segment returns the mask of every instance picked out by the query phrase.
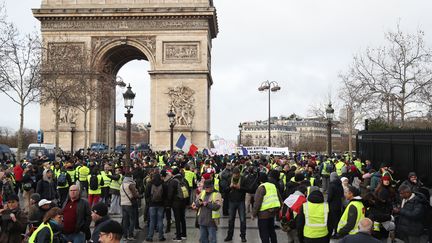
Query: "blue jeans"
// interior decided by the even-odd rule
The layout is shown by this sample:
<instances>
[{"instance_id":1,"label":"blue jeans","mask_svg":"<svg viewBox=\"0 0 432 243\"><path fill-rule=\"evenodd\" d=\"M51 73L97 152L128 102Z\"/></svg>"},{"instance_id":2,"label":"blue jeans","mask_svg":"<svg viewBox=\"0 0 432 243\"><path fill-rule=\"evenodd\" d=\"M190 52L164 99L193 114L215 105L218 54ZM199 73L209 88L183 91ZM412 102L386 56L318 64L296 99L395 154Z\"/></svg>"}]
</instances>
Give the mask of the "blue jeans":
<instances>
[{"instance_id":1,"label":"blue jeans","mask_svg":"<svg viewBox=\"0 0 432 243\"><path fill-rule=\"evenodd\" d=\"M217 241L216 235L217 227L212 227L200 225L200 243L216 243Z\"/></svg>"},{"instance_id":2,"label":"blue jeans","mask_svg":"<svg viewBox=\"0 0 432 243\"><path fill-rule=\"evenodd\" d=\"M122 215L123 231L124 236L129 237L133 237L134 235L135 224L136 220L135 217L137 216L135 212L135 210L133 206L127 206L123 205L122 208Z\"/></svg>"},{"instance_id":3,"label":"blue jeans","mask_svg":"<svg viewBox=\"0 0 432 243\"><path fill-rule=\"evenodd\" d=\"M238 202L234 202L230 201L229 204L229 218L228 229L227 238L231 238L233 237L235 222L236 215L237 211L238 211L240 222L240 237L245 239L246 235L246 218L245 205L245 201Z\"/></svg>"},{"instance_id":4,"label":"blue jeans","mask_svg":"<svg viewBox=\"0 0 432 243\"><path fill-rule=\"evenodd\" d=\"M86 238L85 240L85 234L81 232L77 233L69 234L64 235L68 242L76 243L80 243L85 242Z\"/></svg>"},{"instance_id":5,"label":"blue jeans","mask_svg":"<svg viewBox=\"0 0 432 243\"><path fill-rule=\"evenodd\" d=\"M163 227L164 227L163 223L164 213L164 207L150 207L149 209L150 219L149 228L148 232L147 239L151 239L153 238L154 230L156 226L156 222L157 223L157 227L159 234L159 239L165 238L164 237L164 232Z\"/></svg>"}]
</instances>

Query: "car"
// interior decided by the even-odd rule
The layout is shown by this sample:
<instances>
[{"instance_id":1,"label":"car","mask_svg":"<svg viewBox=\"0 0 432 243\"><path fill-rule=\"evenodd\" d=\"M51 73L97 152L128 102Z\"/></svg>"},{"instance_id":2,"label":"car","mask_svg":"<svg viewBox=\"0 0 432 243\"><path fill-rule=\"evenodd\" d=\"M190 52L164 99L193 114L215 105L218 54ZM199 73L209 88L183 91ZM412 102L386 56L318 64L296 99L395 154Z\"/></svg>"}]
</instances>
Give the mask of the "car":
<instances>
[{"instance_id":1,"label":"car","mask_svg":"<svg viewBox=\"0 0 432 243\"><path fill-rule=\"evenodd\" d=\"M8 145L0 144L0 161L6 161L11 160L9 161L14 161L14 155Z\"/></svg>"},{"instance_id":2,"label":"car","mask_svg":"<svg viewBox=\"0 0 432 243\"><path fill-rule=\"evenodd\" d=\"M54 144L44 144L34 143L29 145L27 150L26 153L26 160L30 161L31 162L39 157L46 156L50 161L54 161L55 159L55 152L56 148Z\"/></svg>"},{"instance_id":3,"label":"car","mask_svg":"<svg viewBox=\"0 0 432 243\"><path fill-rule=\"evenodd\" d=\"M90 145L90 149L92 152L107 153L108 153L108 149L109 149L108 145L107 145L103 143L93 143Z\"/></svg>"},{"instance_id":4,"label":"car","mask_svg":"<svg viewBox=\"0 0 432 243\"><path fill-rule=\"evenodd\" d=\"M115 148L115 153L122 154L124 154L126 150L126 144L119 144L121 145L117 145ZM136 147L135 144L131 144L130 153L133 151L134 151L135 147Z\"/></svg>"}]
</instances>

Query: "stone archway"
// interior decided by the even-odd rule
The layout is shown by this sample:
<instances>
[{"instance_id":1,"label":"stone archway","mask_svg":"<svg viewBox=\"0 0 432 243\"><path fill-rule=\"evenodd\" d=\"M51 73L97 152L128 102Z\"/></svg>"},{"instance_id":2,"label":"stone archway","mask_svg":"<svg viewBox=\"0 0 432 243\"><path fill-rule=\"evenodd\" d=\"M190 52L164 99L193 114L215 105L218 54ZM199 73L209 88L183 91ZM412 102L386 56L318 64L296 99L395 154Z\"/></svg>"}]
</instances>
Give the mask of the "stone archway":
<instances>
[{"instance_id":1,"label":"stone archway","mask_svg":"<svg viewBox=\"0 0 432 243\"><path fill-rule=\"evenodd\" d=\"M172 106L177 115L174 138L182 133L201 149L209 146L210 130L210 88L212 84L211 71L211 54L212 40L218 33L216 11L211 0L178 0L174 1L160 0L147 1L143 0L126 1L122 0L102 0L98 1L78 0L43 0L40 9L34 9L33 14L41 23L42 35L46 46L65 41L61 37L66 37L69 43L83 46L87 50L91 50L92 57L100 71L115 75L124 64L132 60L147 60L150 64L151 91L150 118L152 126L151 135L151 144L155 150L169 149L169 126L166 114ZM87 119L88 143L101 142L114 146L115 102L115 89L105 94L110 102L91 111ZM54 117L47 104L41 107L41 127L45 132L45 142L54 142L53 121ZM77 127L74 137L74 149L82 148L84 139L83 116L75 113ZM61 127L60 144L61 148L70 148L70 131L66 125ZM142 91L135 90L139 95Z\"/></svg>"}]
</instances>

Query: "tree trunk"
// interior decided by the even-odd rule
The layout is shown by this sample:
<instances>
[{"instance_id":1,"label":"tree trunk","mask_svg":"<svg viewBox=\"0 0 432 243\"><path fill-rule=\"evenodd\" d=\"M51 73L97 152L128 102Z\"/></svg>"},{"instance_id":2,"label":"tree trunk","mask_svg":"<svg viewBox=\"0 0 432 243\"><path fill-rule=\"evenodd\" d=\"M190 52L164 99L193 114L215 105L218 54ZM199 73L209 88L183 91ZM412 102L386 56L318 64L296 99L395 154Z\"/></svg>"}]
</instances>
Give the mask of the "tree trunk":
<instances>
[{"instance_id":1,"label":"tree trunk","mask_svg":"<svg viewBox=\"0 0 432 243\"><path fill-rule=\"evenodd\" d=\"M84 131L84 149L86 149L88 145L87 143L88 139L87 126L87 120L88 110L85 110L84 113L84 121L83 125Z\"/></svg>"},{"instance_id":2,"label":"tree trunk","mask_svg":"<svg viewBox=\"0 0 432 243\"><path fill-rule=\"evenodd\" d=\"M23 101L20 105L20 124L18 134L17 154L17 161L19 161L21 160L21 156L23 149L23 131L24 113L24 108Z\"/></svg>"},{"instance_id":3,"label":"tree trunk","mask_svg":"<svg viewBox=\"0 0 432 243\"><path fill-rule=\"evenodd\" d=\"M59 152L59 130L60 112L60 108L58 102L55 102L55 148L56 146L55 153L55 158Z\"/></svg>"}]
</instances>

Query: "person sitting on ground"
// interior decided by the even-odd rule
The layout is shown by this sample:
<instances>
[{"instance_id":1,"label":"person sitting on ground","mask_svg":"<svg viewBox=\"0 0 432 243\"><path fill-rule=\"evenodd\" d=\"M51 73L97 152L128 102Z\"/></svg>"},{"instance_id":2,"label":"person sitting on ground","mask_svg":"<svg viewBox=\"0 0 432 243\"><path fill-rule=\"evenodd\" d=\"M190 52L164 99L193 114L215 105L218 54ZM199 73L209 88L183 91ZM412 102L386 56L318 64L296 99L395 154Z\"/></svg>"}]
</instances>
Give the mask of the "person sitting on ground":
<instances>
[{"instance_id":1,"label":"person sitting on ground","mask_svg":"<svg viewBox=\"0 0 432 243\"><path fill-rule=\"evenodd\" d=\"M343 239L338 242L340 243L366 243L364 242L371 243L380 243L381 241L376 239L371 235L373 226L373 221L368 218L364 218L360 220L358 227L358 233L352 235L348 235L343 238Z\"/></svg>"}]
</instances>

